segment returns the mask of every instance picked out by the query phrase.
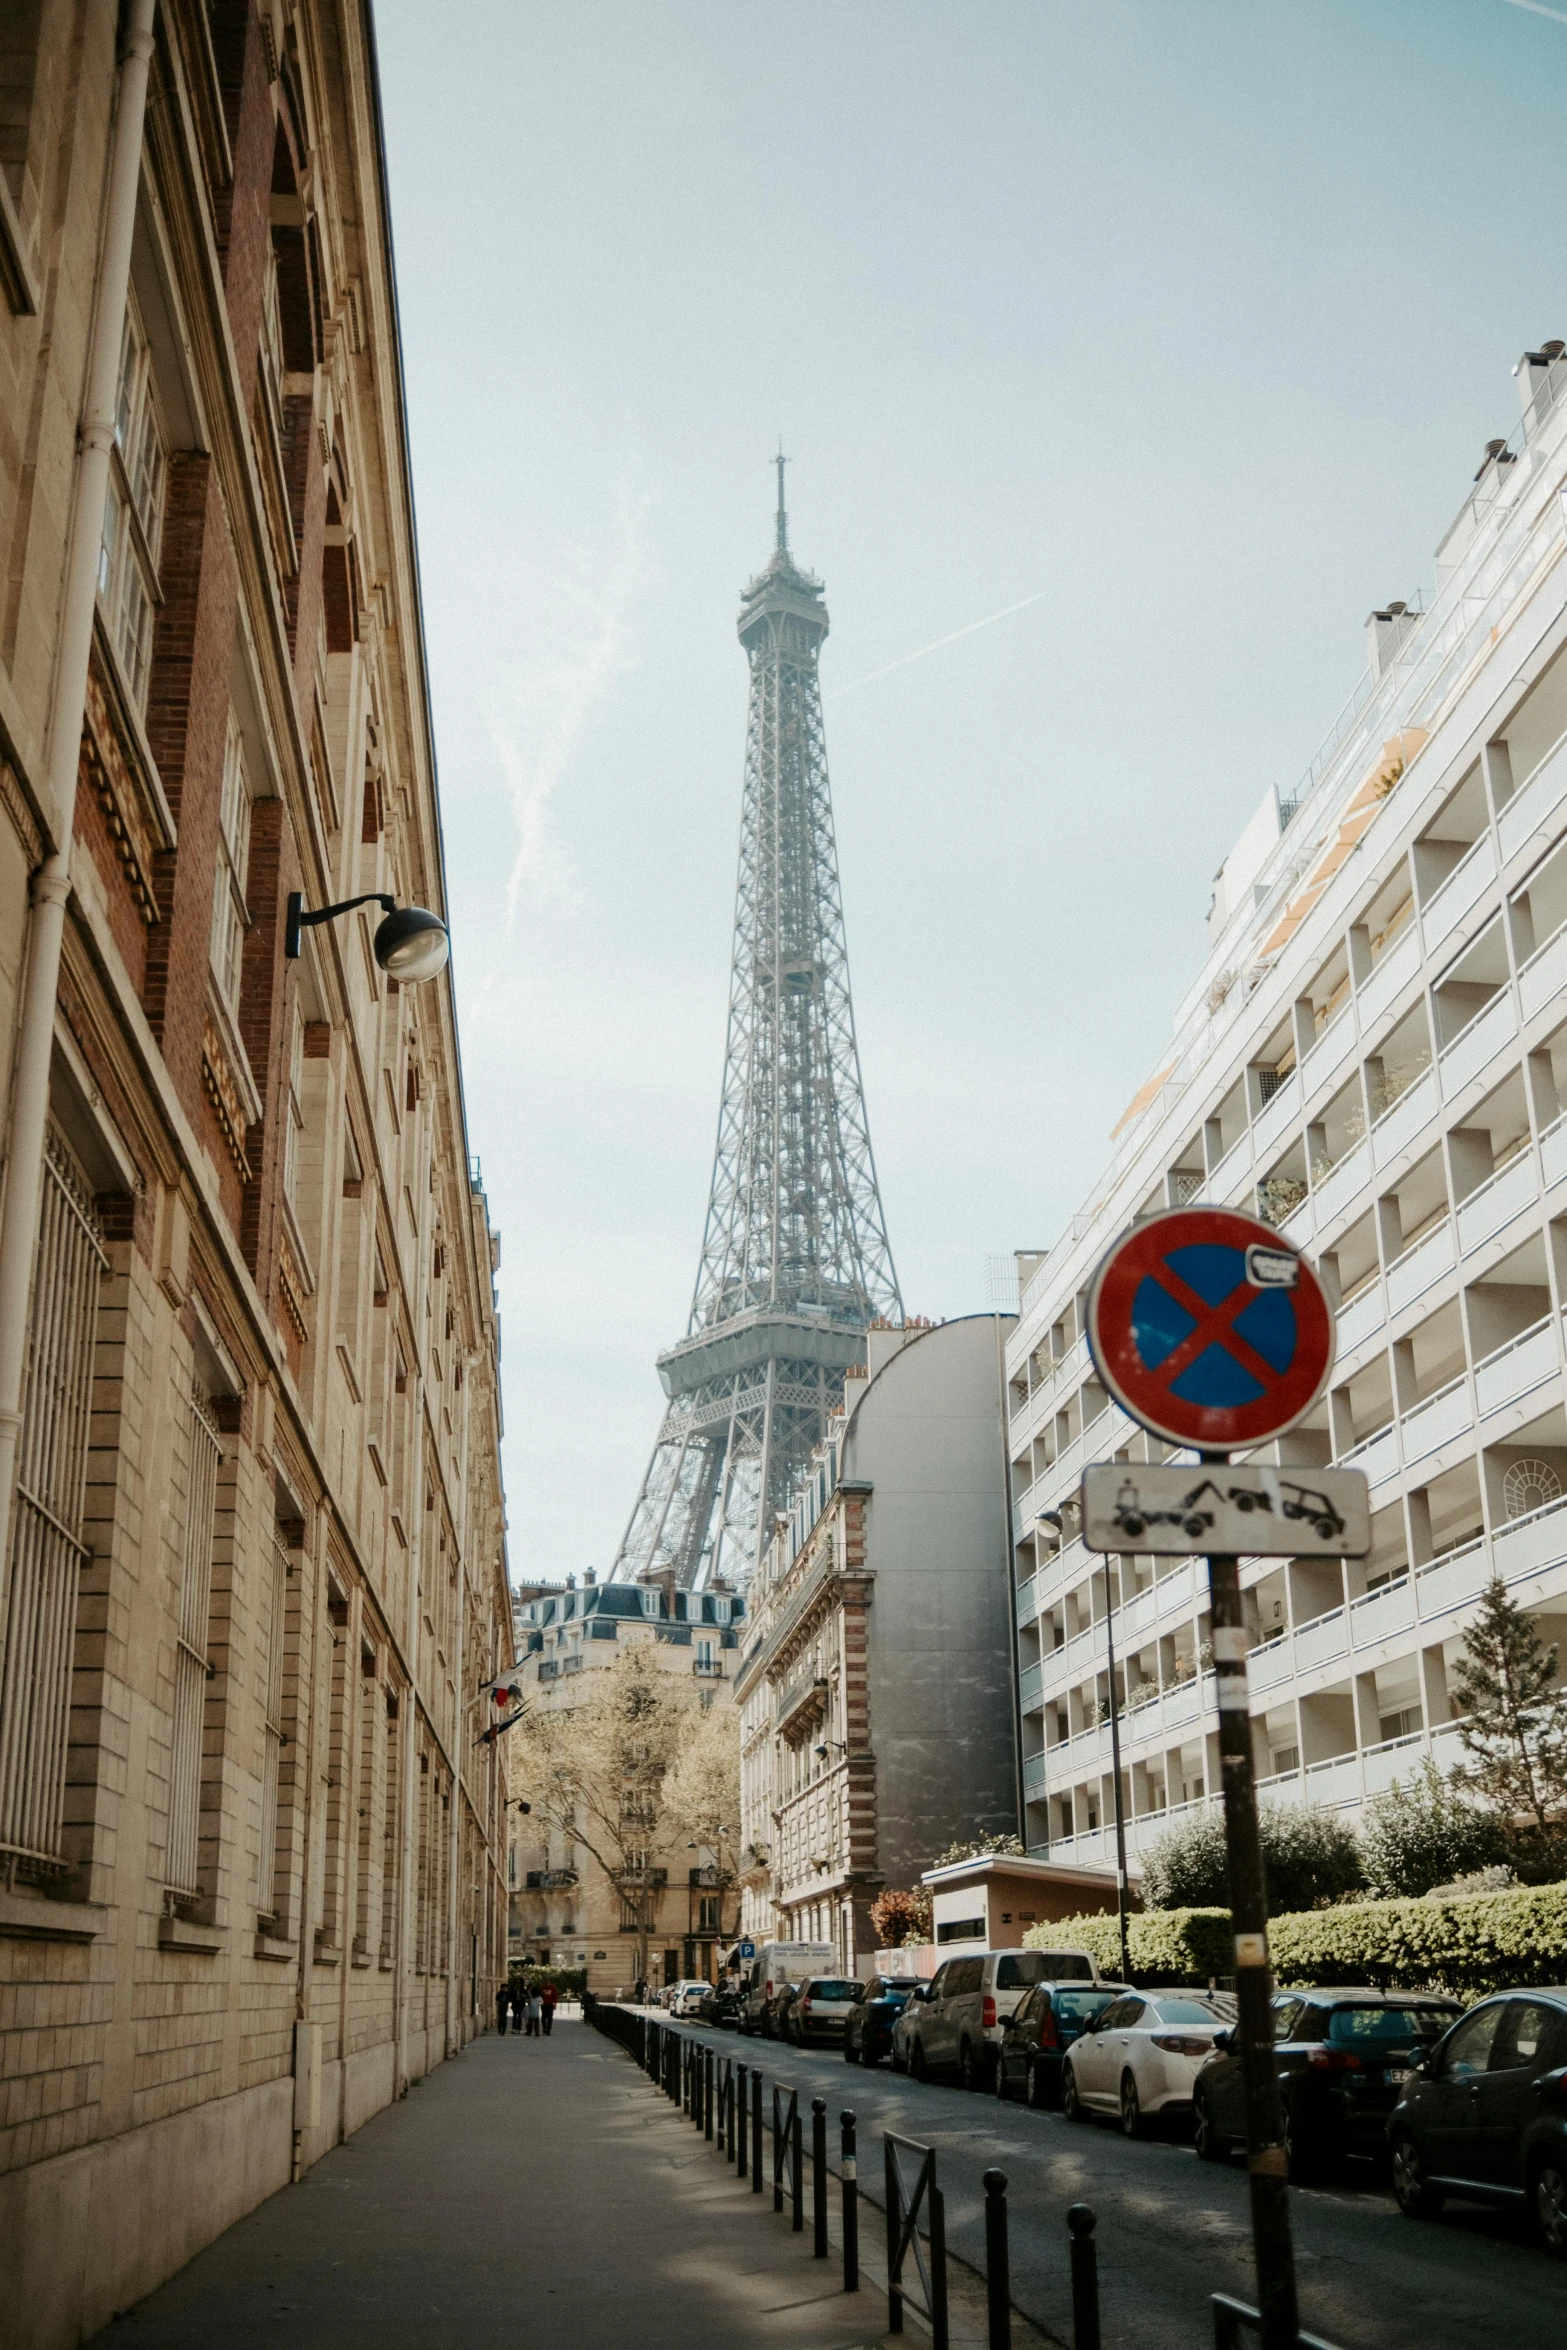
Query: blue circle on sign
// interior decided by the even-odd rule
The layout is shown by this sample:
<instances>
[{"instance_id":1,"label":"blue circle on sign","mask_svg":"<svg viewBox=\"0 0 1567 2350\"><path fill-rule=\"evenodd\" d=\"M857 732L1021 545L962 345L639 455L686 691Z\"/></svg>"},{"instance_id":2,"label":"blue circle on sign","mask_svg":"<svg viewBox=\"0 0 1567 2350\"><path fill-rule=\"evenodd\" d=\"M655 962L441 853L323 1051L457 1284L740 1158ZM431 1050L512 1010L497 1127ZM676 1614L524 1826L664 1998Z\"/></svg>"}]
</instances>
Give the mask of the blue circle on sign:
<instances>
[{"instance_id":1,"label":"blue circle on sign","mask_svg":"<svg viewBox=\"0 0 1567 2350\"><path fill-rule=\"evenodd\" d=\"M1255 1402L1268 1392L1263 1384L1217 1336L1171 1381L1170 1394L1200 1407L1227 1408ZM1153 1371L1199 1327L1198 1318L1152 1274L1144 1274L1132 1301L1132 1329L1138 1352L1145 1365ZM1277 1376L1287 1372L1294 1357L1298 1332L1293 1298L1289 1290L1259 1289L1228 1326ZM1211 1308L1221 1307L1246 1280L1246 1257L1242 1250L1213 1243L1201 1243L1174 1250L1165 1261L1184 1287Z\"/></svg>"}]
</instances>

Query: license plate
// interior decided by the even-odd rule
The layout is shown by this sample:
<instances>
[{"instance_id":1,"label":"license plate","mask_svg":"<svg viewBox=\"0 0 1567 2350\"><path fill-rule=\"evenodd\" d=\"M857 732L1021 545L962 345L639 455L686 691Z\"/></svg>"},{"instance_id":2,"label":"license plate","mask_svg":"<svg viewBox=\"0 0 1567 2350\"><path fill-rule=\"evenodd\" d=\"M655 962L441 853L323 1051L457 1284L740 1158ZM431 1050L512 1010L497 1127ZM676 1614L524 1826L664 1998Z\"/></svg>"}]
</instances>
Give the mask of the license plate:
<instances>
[{"instance_id":1,"label":"license plate","mask_svg":"<svg viewBox=\"0 0 1567 2350\"><path fill-rule=\"evenodd\" d=\"M1384 2078L1388 2086L1400 2087L1406 2083L1410 2076L1408 2068L1398 2068L1388 2067L1385 2072Z\"/></svg>"}]
</instances>

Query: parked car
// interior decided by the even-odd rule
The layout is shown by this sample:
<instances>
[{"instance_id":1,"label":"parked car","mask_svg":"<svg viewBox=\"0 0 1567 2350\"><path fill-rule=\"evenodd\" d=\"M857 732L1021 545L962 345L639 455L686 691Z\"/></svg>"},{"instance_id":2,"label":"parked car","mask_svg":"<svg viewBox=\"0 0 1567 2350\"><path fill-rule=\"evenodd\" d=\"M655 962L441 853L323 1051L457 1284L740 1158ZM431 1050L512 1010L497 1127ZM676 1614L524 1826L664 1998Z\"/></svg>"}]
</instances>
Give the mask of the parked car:
<instances>
[{"instance_id":1,"label":"parked car","mask_svg":"<svg viewBox=\"0 0 1567 2350\"><path fill-rule=\"evenodd\" d=\"M1038 1984L1027 1993L1003 2028L993 2082L997 2097L1004 2100L1019 2095L1032 2107L1054 2106L1060 2102L1061 2072L1066 2051L1127 1987L1121 1984L1088 1984L1077 1980Z\"/></svg>"},{"instance_id":2,"label":"parked car","mask_svg":"<svg viewBox=\"0 0 1567 2350\"><path fill-rule=\"evenodd\" d=\"M1280 1992L1273 2001L1275 2052L1279 2076L1285 2141L1292 2179L1308 2178L1329 2160L1349 2154L1384 2155L1387 2120L1402 2091L1410 2066L1433 2045L1462 2012L1461 2002L1443 1996L1384 1993L1369 1988ZM1245 2136L1244 2089L1240 2051L1229 2032L1221 2032L1193 2087L1193 2123L1197 2152L1206 2159L1223 2161Z\"/></svg>"},{"instance_id":3,"label":"parked car","mask_svg":"<svg viewBox=\"0 0 1567 2350\"><path fill-rule=\"evenodd\" d=\"M704 1980L684 1979L675 1984L669 2000L669 2008L672 2015L685 2020L698 2021L709 2021L713 1992L711 1984Z\"/></svg>"},{"instance_id":4,"label":"parked car","mask_svg":"<svg viewBox=\"0 0 1567 2350\"><path fill-rule=\"evenodd\" d=\"M828 1976L813 1976L806 1981L788 2011L788 2037L801 2047L814 2042L842 2044L847 2020L865 1990L859 1980Z\"/></svg>"},{"instance_id":5,"label":"parked car","mask_svg":"<svg viewBox=\"0 0 1567 2350\"><path fill-rule=\"evenodd\" d=\"M777 1994L784 1985L797 1985L812 1974L828 1972L836 1963L836 1953L831 1943L796 1941L767 1942L758 1946L744 1979L739 2030L747 2036L759 2031L771 2035L770 2017Z\"/></svg>"},{"instance_id":6,"label":"parked car","mask_svg":"<svg viewBox=\"0 0 1567 2350\"><path fill-rule=\"evenodd\" d=\"M803 1983L792 1982L779 1985L773 1996L764 2006L762 2013L762 2029L765 2037L787 2041L790 2036L790 2019L794 2006L804 1987Z\"/></svg>"},{"instance_id":7,"label":"parked car","mask_svg":"<svg viewBox=\"0 0 1567 2350\"><path fill-rule=\"evenodd\" d=\"M739 1988L733 1983L726 1983L718 1988L714 1995L711 2020L715 2027L722 2029L733 2029L738 2027L741 2015L742 1997Z\"/></svg>"},{"instance_id":8,"label":"parked car","mask_svg":"<svg viewBox=\"0 0 1567 2350\"><path fill-rule=\"evenodd\" d=\"M1387 2124L1395 2196L1402 2212L1412 2218L1435 2216L1449 2195L1529 2212L1550 2252L1567 2259L1567 1989L1558 1987L1497 1995L1470 2010L1431 2052L1415 2061Z\"/></svg>"},{"instance_id":9,"label":"parked car","mask_svg":"<svg viewBox=\"0 0 1567 2350\"><path fill-rule=\"evenodd\" d=\"M1003 2027L1024 1996L1038 1982L1080 1972L1079 1979L1093 1983L1098 1975L1089 1953L1011 1950L970 1953L944 1960L919 2001L911 2002L906 2041L907 2067L916 2078L953 2067L966 2088L988 2087L1000 2046Z\"/></svg>"},{"instance_id":10,"label":"parked car","mask_svg":"<svg viewBox=\"0 0 1567 2350\"><path fill-rule=\"evenodd\" d=\"M863 1986L863 1995L846 2018L844 2034L844 2056L847 2063L862 2063L869 2068L891 2053L894 2027L919 1984L917 1977L875 1976Z\"/></svg>"},{"instance_id":11,"label":"parked car","mask_svg":"<svg viewBox=\"0 0 1567 2350\"><path fill-rule=\"evenodd\" d=\"M1215 2037L1235 2022L1233 1998L1178 1992L1127 1993L1112 2002L1074 2042L1062 2068L1062 2110L1069 2121L1087 2120L1094 2111L1119 2113L1122 2130L1128 2137L1142 2136L1151 2118L1181 2116L1190 2109L1195 2075L1212 2050Z\"/></svg>"}]
</instances>

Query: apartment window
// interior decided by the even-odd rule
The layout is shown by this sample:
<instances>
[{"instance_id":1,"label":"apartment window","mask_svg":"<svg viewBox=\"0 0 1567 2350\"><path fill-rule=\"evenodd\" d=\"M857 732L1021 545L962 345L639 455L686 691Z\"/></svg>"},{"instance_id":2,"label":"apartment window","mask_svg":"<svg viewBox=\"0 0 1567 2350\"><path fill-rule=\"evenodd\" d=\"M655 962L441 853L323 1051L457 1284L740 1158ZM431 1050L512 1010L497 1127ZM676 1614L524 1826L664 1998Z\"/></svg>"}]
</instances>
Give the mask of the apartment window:
<instances>
[{"instance_id":1,"label":"apartment window","mask_svg":"<svg viewBox=\"0 0 1567 2350\"><path fill-rule=\"evenodd\" d=\"M720 1926L720 1896L702 1896L698 1903L698 1932L705 1934L717 1934Z\"/></svg>"},{"instance_id":2,"label":"apartment window","mask_svg":"<svg viewBox=\"0 0 1567 2350\"><path fill-rule=\"evenodd\" d=\"M269 1581L270 1605L264 1714L258 1881L258 1914L274 1920L281 1909L277 1844L277 1816L283 1732L282 1728L288 1555L281 1542L274 1538L271 1548Z\"/></svg>"},{"instance_id":3,"label":"apartment window","mask_svg":"<svg viewBox=\"0 0 1567 2350\"><path fill-rule=\"evenodd\" d=\"M231 712L226 737L220 807L220 843L214 895L211 960L224 1000L233 1010L239 1003L244 938L250 922L244 894L250 840L251 797L240 730Z\"/></svg>"},{"instance_id":4,"label":"apartment window","mask_svg":"<svg viewBox=\"0 0 1567 2350\"><path fill-rule=\"evenodd\" d=\"M1417 1735L1423 1727L1420 1707L1415 1703L1382 1715L1379 1721L1379 1735L1382 1743Z\"/></svg>"},{"instance_id":5,"label":"apartment window","mask_svg":"<svg viewBox=\"0 0 1567 2350\"><path fill-rule=\"evenodd\" d=\"M1300 1761L1298 1744L1289 1744L1272 1750L1270 1760L1272 1774L1276 1776L1297 1771Z\"/></svg>"},{"instance_id":6,"label":"apartment window","mask_svg":"<svg viewBox=\"0 0 1567 2350\"><path fill-rule=\"evenodd\" d=\"M178 1603L166 1885L174 1893L192 1897L198 1892L200 1783L208 1655L208 1635L220 1444L208 1398L193 1384L189 1406L188 1481Z\"/></svg>"},{"instance_id":7,"label":"apartment window","mask_svg":"<svg viewBox=\"0 0 1567 2350\"><path fill-rule=\"evenodd\" d=\"M128 302L121 354L114 429L98 573L99 592L125 677L138 710L145 708L154 608L159 600L158 573L166 475L165 441L157 410L150 351L132 296Z\"/></svg>"},{"instance_id":8,"label":"apartment window","mask_svg":"<svg viewBox=\"0 0 1567 2350\"><path fill-rule=\"evenodd\" d=\"M72 1655L80 1567L86 1552L80 1540L89 1436L92 1364L99 1283L107 1264L86 1179L59 1134L51 1128L47 1138L31 1308L10 1564L10 1595L0 1662L0 1852L29 1864L59 1861Z\"/></svg>"}]
</instances>

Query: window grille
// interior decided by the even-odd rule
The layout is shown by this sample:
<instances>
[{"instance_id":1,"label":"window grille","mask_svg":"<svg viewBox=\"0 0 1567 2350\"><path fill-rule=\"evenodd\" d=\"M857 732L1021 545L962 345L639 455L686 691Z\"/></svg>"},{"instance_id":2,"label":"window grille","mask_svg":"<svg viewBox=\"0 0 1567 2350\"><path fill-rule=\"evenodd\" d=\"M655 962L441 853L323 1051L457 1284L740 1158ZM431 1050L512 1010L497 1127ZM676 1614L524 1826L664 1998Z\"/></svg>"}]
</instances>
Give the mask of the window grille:
<instances>
[{"instance_id":1,"label":"window grille","mask_svg":"<svg viewBox=\"0 0 1567 2350\"><path fill-rule=\"evenodd\" d=\"M280 1912L277 1831L281 1752L286 1627L287 1553L282 1544L274 1539L271 1563L271 1599L263 1743L260 1832L258 1858L258 1914L275 1919Z\"/></svg>"},{"instance_id":2,"label":"window grille","mask_svg":"<svg viewBox=\"0 0 1567 2350\"><path fill-rule=\"evenodd\" d=\"M0 1853L34 1863L59 1862L73 1643L81 1562L86 1555L81 1536L90 1421L92 1365L99 1283L107 1265L86 1180L60 1136L51 1128L47 1137L33 1288L3 1651L0 1655Z\"/></svg>"},{"instance_id":3,"label":"window grille","mask_svg":"<svg viewBox=\"0 0 1567 2350\"><path fill-rule=\"evenodd\" d=\"M250 924L245 891L251 823L251 800L239 728L231 712L226 737L220 805L220 845L214 894L211 963L225 1001L233 1009L239 1002L244 938Z\"/></svg>"},{"instance_id":4,"label":"window grille","mask_svg":"<svg viewBox=\"0 0 1567 2350\"><path fill-rule=\"evenodd\" d=\"M166 1886L174 1893L192 1897L198 1891L200 1790L209 1616L220 1440L203 1393L193 1387L190 1402L189 1478L175 1654L175 1680Z\"/></svg>"},{"instance_id":5,"label":"window grille","mask_svg":"<svg viewBox=\"0 0 1567 2350\"><path fill-rule=\"evenodd\" d=\"M1284 1074L1277 1068L1260 1067L1257 1071L1261 1104L1266 1105L1279 1090L1284 1081Z\"/></svg>"},{"instance_id":6,"label":"window grille","mask_svg":"<svg viewBox=\"0 0 1567 2350\"><path fill-rule=\"evenodd\" d=\"M1206 1180L1203 1171L1177 1168L1171 1175L1171 1194L1172 1204L1179 1206L1200 1198Z\"/></svg>"},{"instance_id":7,"label":"window grille","mask_svg":"<svg viewBox=\"0 0 1567 2350\"><path fill-rule=\"evenodd\" d=\"M145 707L155 605L159 601L158 578L166 471L164 436L157 412L150 350L133 298L128 302L120 362L115 423L98 570L98 588L115 647L138 711Z\"/></svg>"}]
</instances>

